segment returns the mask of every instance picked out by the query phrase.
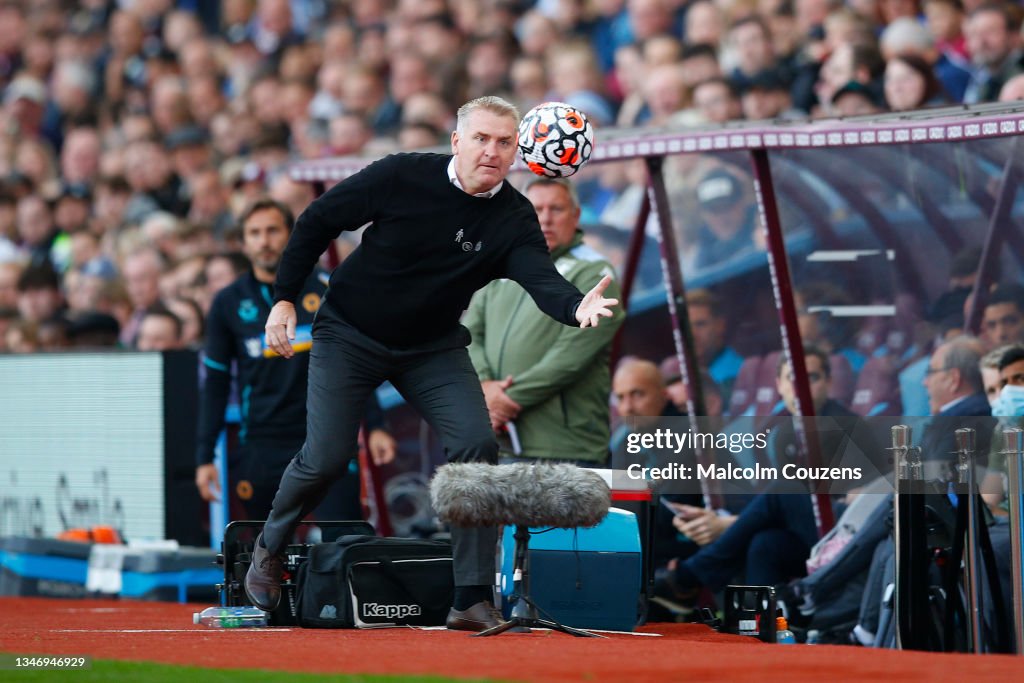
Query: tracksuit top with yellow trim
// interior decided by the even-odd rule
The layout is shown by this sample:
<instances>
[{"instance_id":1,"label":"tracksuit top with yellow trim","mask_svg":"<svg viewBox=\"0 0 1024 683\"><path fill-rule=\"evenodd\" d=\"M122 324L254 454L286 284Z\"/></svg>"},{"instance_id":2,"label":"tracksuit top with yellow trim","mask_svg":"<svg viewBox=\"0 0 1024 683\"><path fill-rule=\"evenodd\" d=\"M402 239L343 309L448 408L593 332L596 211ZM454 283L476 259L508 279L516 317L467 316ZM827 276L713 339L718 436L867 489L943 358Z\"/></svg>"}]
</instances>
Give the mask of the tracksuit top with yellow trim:
<instances>
[{"instance_id":1,"label":"tracksuit top with yellow trim","mask_svg":"<svg viewBox=\"0 0 1024 683\"><path fill-rule=\"evenodd\" d=\"M284 360L266 346L264 327L273 303L273 285L259 282L250 271L216 294L207 317L206 338L203 362L206 368L206 379L201 395L197 452L197 465L213 462L215 444L224 424L224 416L229 394L233 361L237 364L241 424L239 438L242 443L261 439L275 442L302 441L305 435L307 380L312 323L327 287L327 274L317 268L306 280L296 300L297 326L293 347L297 353L292 359Z\"/></svg>"}]
</instances>

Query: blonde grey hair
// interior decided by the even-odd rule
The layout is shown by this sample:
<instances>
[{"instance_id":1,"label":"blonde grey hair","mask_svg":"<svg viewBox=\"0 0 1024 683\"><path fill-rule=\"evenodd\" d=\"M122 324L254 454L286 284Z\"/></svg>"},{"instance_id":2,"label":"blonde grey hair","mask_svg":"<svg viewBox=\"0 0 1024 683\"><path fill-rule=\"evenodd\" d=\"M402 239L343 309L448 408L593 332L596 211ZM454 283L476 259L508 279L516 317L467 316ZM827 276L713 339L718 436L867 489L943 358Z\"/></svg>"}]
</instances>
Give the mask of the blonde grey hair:
<instances>
[{"instance_id":1,"label":"blonde grey hair","mask_svg":"<svg viewBox=\"0 0 1024 683\"><path fill-rule=\"evenodd\" d=\"M568 179L553 177L539 177L530 180L527 184L524 190L524 194L528 194L532 188L540 186L556 186L564 188L570 198L573 208L580 208L579 196L576 188Z\"/></svg>"},{"instance_id":2,"label":"blonde grey hair","mask_svg":"<svg viewBox=\"0 0 1024 683\"><path fill-rule=\"evenodd\" d=\"M482 96L464 104L457 110L457 131L460 135L464 135L466 122L470 114L478 110L483 110L501 116L505 116L514 119L517 128L520 120L520 115L516 106L501 97L495 96Z\"/></svg>"}]
</instances>

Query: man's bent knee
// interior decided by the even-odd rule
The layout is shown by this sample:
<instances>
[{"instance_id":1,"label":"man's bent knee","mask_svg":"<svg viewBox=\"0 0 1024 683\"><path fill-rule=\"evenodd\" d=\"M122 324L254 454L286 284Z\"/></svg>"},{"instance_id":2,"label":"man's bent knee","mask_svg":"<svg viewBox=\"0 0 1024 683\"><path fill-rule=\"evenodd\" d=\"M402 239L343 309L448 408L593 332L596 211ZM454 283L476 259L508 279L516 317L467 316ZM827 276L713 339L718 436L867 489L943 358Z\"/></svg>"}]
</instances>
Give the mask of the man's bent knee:
<instances>
[{"instance_id":1,"label":"man's bent knee","mask_svg":"<svg viewBox=\"0 0 1024 683\"><path fill-rule=\"evenodd\" d=\"M314 452L307 442L293 460L290 466L307 475L321 480L328 479L332 481L338 479L348 471L350 461L357 456L359 450L346 448L330 448L323 452Z\"/></svg>"},{"instance_id":2,"label":"man's bent knee","mask_svg":"<svg viewBox=\"0 0 1024 683\"><path fill-rule=\"evenodd\" d=\"M493 436L489 435L476 440L456 445L448 449L448 462L480 462L492 464L498 464L498 445Z\"/></svg>"}]
</instances>

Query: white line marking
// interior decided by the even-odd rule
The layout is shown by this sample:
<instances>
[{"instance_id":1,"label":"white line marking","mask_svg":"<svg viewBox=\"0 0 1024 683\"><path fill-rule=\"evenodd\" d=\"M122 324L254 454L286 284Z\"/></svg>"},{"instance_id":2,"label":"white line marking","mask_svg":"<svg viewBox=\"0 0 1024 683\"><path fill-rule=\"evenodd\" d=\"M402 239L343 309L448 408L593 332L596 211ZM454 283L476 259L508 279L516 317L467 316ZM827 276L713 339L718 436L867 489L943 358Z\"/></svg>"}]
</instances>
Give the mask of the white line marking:
<instances>
[{"instance_id":1,"label":"white line marking","mask_svg":"<svg viewBox=\"0 0 1024 683\"><path fill-rule=\"evenodd\" d=\"M248 627L246 628L218 628L196 629L64 629L54 630L55 633L156 633L187 632L203 633L226 632L236 632L242 630L249 632L289 632L295 630L290 628L256 628Z\"/></svg>"}]
</instances>

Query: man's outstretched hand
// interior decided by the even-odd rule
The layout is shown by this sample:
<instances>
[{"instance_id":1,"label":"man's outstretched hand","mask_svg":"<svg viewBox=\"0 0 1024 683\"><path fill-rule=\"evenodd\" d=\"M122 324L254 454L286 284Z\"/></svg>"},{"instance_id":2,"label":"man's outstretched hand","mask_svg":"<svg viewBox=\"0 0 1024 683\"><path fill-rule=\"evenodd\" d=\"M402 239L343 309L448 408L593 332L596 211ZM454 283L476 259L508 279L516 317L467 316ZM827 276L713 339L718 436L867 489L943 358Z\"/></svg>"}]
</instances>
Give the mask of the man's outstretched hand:
<instances>
[{"instance_id":1,"label":"man's outstretched hand","mask_svg":"<svg viewBox=\"0 0 1024 683\"><path fill-rule=\"evenodd\" d=\"M617 299L604 298L603 293L612 281L611 275L606 275L597 285L586 294L576 311L576 318L581 328L598 327L599 317L610 317L614 314L609 308L619 303Z\"/></svg>"}]
</instances>

